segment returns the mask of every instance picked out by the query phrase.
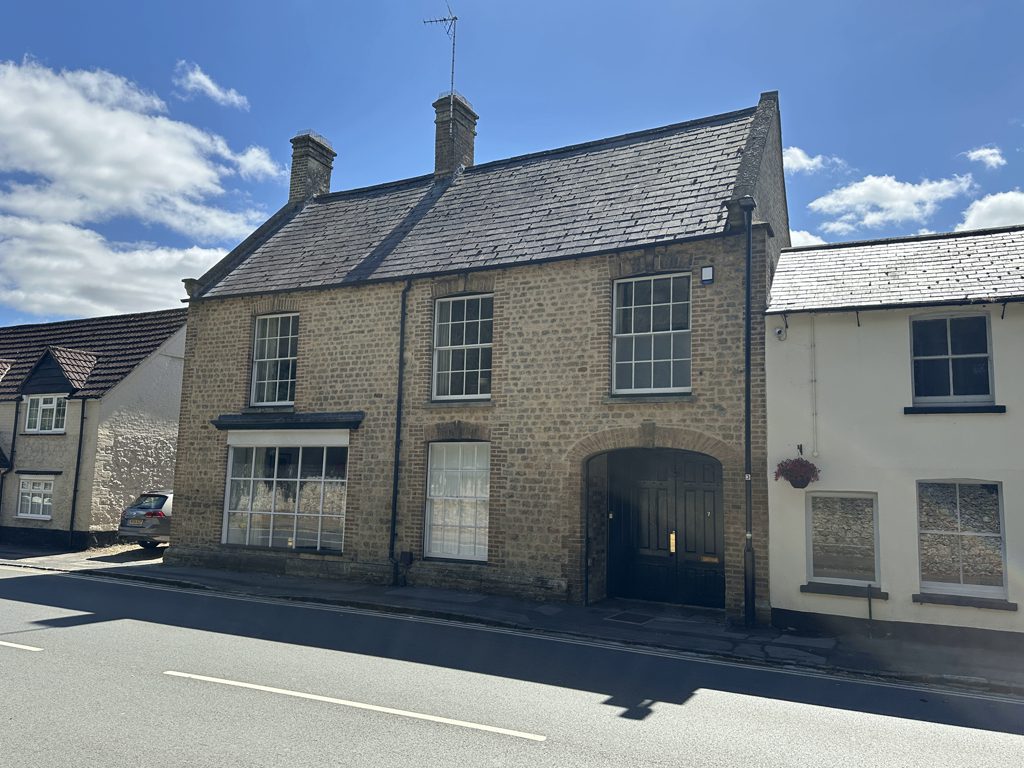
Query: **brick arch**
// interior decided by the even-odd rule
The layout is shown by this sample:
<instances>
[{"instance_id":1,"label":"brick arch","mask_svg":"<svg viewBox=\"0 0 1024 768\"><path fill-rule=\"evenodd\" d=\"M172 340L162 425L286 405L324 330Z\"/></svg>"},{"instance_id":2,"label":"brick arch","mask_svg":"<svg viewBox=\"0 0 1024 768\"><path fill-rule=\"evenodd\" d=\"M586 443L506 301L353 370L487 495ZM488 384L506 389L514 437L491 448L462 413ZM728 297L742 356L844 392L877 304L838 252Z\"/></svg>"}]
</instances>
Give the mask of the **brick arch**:
<instances>
[{"instance_id":1,"label":"brick arch","mask_svg":"<svg viewBox=\"0 0 1024 768\"><path fill-rule=\"evenodd\" d=\"M613 450L631 448L663 448L685 450L706 454L716 459L724 465L740 460L742 456L736 449L715 437L692 429L659 426L649 420L636 427L625 427L606 430L586 436L569 449L565 457L571 470L581 474L584 462L592 457Z\"/></svg>"}]
</instances>

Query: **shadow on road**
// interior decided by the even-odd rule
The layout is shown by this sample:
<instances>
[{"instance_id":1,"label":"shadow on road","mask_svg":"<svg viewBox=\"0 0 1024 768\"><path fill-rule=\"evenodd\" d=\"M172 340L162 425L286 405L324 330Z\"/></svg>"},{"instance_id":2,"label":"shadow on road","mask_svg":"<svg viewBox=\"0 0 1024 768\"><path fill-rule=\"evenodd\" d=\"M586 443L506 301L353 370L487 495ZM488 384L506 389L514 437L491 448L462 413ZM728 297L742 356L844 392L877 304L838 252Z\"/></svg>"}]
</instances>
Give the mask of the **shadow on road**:
<instances>
[{"instance_id":1,"label":"shadow on road","mask_svg":"<svg viewBox=\"0 0 1024 768\"><path fill-rule=\"evenodd\" d=\"M0 599L83 612L79 615L36 622L41 627L68 628L124 619L423 664L595 693L606 697L604 704L619 709L622 717L641 721L651 716L655 702L681 705L701 689L1016 734L1024 733L1024 704L835 679L811 675L658 655L654 652L627 652L575 642L561 642L502 630L486 631L426 620L344 613L299 604L291 605L178 591L144 589L139 585L44 574L0 579ZM10 633L29 637L24 629Z\"/></svg>"}]
</instances>

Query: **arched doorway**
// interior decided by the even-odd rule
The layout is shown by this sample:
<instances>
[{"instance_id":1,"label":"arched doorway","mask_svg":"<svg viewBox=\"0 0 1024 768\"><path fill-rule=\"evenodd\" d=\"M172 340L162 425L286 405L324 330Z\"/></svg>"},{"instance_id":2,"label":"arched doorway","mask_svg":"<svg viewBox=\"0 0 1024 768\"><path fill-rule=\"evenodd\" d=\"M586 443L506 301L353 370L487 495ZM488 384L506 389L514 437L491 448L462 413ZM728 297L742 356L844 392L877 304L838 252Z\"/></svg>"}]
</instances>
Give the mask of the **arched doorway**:
<instances>
[{"instance_id":1,"label":"arched doorway","mask_svg":"<svg viewBox=\"0 0 1024 768\"><path fill-rule=\"evenodd\" d=\"M723 608L725 600L724 557L724 519L721 463L709 455L690 451L660 448L631 448L607 452L606 471L590 480L607 483L607 595L612 596L717 608Z\"/></svg>"}]
</instances>

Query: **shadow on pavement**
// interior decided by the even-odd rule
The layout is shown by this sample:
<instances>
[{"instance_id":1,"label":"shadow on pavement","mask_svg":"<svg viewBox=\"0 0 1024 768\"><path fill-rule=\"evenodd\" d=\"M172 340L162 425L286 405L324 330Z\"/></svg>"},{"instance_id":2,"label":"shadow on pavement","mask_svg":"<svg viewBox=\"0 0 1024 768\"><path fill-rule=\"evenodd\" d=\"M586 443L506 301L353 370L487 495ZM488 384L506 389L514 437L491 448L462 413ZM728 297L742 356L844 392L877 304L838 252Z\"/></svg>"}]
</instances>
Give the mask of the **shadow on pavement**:
<instances>
[{"instance_id":1,"label":"shadow on pavement","mask_svg":"<svg viewBox=\"0 0 1024 768\"><path fill-rule=\"evenodd\" d=\"M654 702L682 705L701 689L1015 734L1024 733L1024 704L936 691L925 691L824 677L809 674L670 657L654 651L626 652L581 642L563 642L502 630L490 631L407 617L343 614L298 603L292 605L163 589L154 591L132 583L118 583L45 574L0 579L0 599L55 607L85 614L35 622L39 627L66 628L124 619L404 661L591 692L606 696L605 704L619 709L621 717L642 721L651 715ZM23 629L9 634L27 635Z\"/></svg>"}]
</instances>

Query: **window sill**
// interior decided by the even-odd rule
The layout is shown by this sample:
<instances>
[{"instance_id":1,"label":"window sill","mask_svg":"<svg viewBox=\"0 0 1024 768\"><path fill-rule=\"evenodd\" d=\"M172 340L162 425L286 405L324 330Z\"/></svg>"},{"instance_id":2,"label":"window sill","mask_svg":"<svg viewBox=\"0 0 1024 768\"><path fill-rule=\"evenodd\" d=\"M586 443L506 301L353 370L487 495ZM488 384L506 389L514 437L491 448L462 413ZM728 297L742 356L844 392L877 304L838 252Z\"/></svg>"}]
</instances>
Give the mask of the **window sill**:
<instances>
[{"instance_id":1,"label":"window sill","mask_svg":"<svg viewBox=\"0 0 1024 768\"><path fill-rule=\"evenodd\" d=\"M469 407L493 407L493 401L489 398L485 399L472 399L430 400L426 401L425 406L431 408L458 407L458 408Z\"/></svg>"},{"instance_id":2,"label":"window sill","mask_svg":"<svg viewBox=\"0 0 1024 768\"><path fill-rule=\"evenodd\" d=\"M61 430L59 431L24 431L19 434L22 436L64 436L67 434L66 430Z\"/></svg>"},{"instance_id":3,"label":"window sill","mask_svg":"<svg viewBox=\"0 0 1024 768\"><path fill-rule=\"evenodd\" d=\"M44 516L26 515L16 514L15 518L21 520L51 521L53 516Z\"/></svg>"},{"instance_id":4,"label":"window sill","mask_svg":"<svg viewBox=\"0 0 1024 768\"><path fill-rule=\"evenodd\" d=\"M1006 405L964 405L950 404L948 405L938 405L916 406L905 407L903 411L905 415L920 414L941 414L1006 413Z\"/></svg>"},{"instance_id":5,"label":"window sill","mask_svg":"<svg viewBox=\"0 0 1024 768\"><path fill-rule=\"evenodd\" d=\"M422 562L466 565L475 566L488 566L488 561L484 560L477 560L465 558L450 558L435 556L423 556Z\"/></svg>"},{"instance_id":6,"label":"window sill","mask_svg":"<svg viewBox=\"0 0 1024 768\"><path fill-rule=\"evenodd\" d=\"M221 549L234 552L257 553L265 552L277 555L285 554L305 556L322 556L340 558L345 552L341 549L322 549L282 547L274 547L258 545L249 545L223 542L219 545Z\"/></svg>"},{"instance_id":7,"label":"window sill","mask_svg":"<svg viewBox=\"0 0 1024 768\"><path fill-rule=\"evenodd\" d=\"M929 593L912 594L912 602L924 604L935 604L982 608L1009 611L1018 611L1017 604L1004 599L979 597L963 595L956 595Z\"/></svg>"},{"instance_id":8,"label":"window sill","mask_svg":"<svg viewBox=\"0 0 1024 768\"><path fill-rule=\"evenodd\" d=\"M644 403L676 403L690 401L696 396L691 392L684 393L638 394L613 394L606 396L603 400L603 404Z\"/></svg>"},{"instance_id":9,"label":"window sill","mask_svg":"<svg viewBox=\"0 0 1024 768\"><path fill-rule=\"evenodd\" d=\"M828 583L812 581L800 586L800 592L807 593L866 598L870 594L871 599L888 600L889 596L887 592L882 592L879 587L864 585Z\"/></svg>"},{"instance_id":10,"label":"window sill","mask_svg":"<svg viewBox=\"0 0 1024 768\"><path fill-rule=\"evenodd\" d=\"M269 405L251 404L241 409L240 413L246 414L249 413L265 413L270 412L295 413L294 404L285 404Z\"/></svg>"}]
</instances>

